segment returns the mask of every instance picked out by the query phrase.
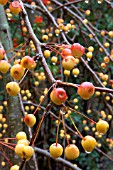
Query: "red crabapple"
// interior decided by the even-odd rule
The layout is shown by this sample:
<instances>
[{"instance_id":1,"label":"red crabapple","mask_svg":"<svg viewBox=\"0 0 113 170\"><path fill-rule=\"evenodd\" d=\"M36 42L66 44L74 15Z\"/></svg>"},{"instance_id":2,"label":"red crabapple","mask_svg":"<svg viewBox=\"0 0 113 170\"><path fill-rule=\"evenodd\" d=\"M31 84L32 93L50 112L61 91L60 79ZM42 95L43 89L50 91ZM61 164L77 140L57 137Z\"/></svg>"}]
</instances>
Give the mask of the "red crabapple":
<instances>
[{"instance_id":1,"label":"red crabapple","mask_svg":"<svg viewBox=\"0 0 113 170\"><path fill-rule=\"evenodd\" d=\"M79 87L78 85L78 89L77 92L80 96L82 98L85 100L88 100L90 97L91 99L91 97L94 93L95 92L95 88L92 83L88 82L83 82L82 85L81 83Z\"/></svg>"},{"instance_id":2,"label":"red crabapple","mask_svg":"<svg viewBox=\"0 0 113 170\"><path fill-rule=\"evenodd\" d=\"M81 45L78 43L74 43L71 47L71 51L73 56L77 58L79 58L84 54L85 50L85 48Z\"/></svg>"},{"instance_id":3,"label":"red crabapple","mask_svg":"<svg viewBox=\"0 0 113 170\"><path fill-rule=\"evenodd\" d=\"M55 105L60 105L64 102L66 101L67 97L66 91L62 88L54 88L50 94L50 97L53 103L57 104Z\"/></svg>"}]
</instances>

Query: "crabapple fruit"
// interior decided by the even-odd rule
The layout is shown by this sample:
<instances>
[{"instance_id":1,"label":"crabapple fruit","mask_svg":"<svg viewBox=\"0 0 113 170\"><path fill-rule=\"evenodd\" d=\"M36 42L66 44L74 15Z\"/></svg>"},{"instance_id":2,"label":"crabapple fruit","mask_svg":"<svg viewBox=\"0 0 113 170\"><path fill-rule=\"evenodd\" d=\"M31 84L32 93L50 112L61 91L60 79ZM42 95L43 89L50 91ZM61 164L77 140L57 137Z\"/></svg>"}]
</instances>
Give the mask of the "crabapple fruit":
<instances>
[{"instance_id":1,"label":"crabapple fruit","mask_svg":"<svg viewBox=\"0 0 113 170\"><path fill-rule=\"evenodd\" d=\"M21 66L27 69L33 69L35 64L35 61L33 60L34 59L29 56L26 56L22 58L21 61Z\"/></svg>"},{"instance_id":2,"label":"crabapple fruit","mask_svg":"<svg viewBox=\"0 0 113 170\"><path fill-rule=\"evenodd\" d=\"M74 68L75 64L76 64L75 59L73 56L68 56L64 58L62 62L62 65L65 70L70 70Z\"/></svg>"},{"instance_id":3,"label":"crabapple fruit","mask_svg":"<svg viewBox=\"0 0 113 170\"><path fill-rule=\"evenodd\" d=\"M34 149L30 146L24 146L22 150L23 154L23 157L27 158L27 159L31 157L34 153Z\"/></svg>"},{"instance_id":4,"label":"crabapple fruit","mask_svg":"<svg viewBox=\"0 0 113 170\"><path fill-rule=\"evenodd\" d=\"M81 45L78 43L74 43L71 47L71 51L73 56L77 58L79 58L84 54L85 50L85 48Z\"/></svg>"},{"instance_id":5,"label":"crabapple fruit","mask_svg":"<svg viewBox=\"0 0 113 170\"><path fill-rule=\"evenodd\" d=\"M23 145L28 146L30 142L26 139L20 139L22 140L18 140L17 144L25 144Z\"/></svg>"},{"instance_id":6,"label":"crabapple fruit","mask_svg":"<svg viewBox=\"0 0 113 170\"><path fill-rule=\"evenodd\" d=\"M86 152L88 153L89 151L89 153L93 151L93 150L97 144L97 143L94 137L88 135L86 136L82 139L81 144L85 151Z\"/></svg>"},{"instance_id":7,"label":"crabapple fruit","mask_svg":"<svg viewBox=\"0 0 113 170\"><path fill-rule=\"evenodd\" d=\"M88 100L90 97L91 99L91 97L94 93L95 92L95 88L92 83L88 82L83 82L82 85L81 83L79 87L78 85L78 89L77 92L80 96L82 98L85 100Z\"/></svg>"},{"instance_id":8,"label":"crabapple fruit","mask_svg":"<svg viewBox=\"0 0 113 170\"><path fill-rule=\"evenodd\" d=\"M13 13L11 14L18 15L20 13L22 8L20 3L18 1L14 1L12 2L11 2L9 7L11 12Z\"/></svg>"},{"instance_id":9,"label":"crabapple fruit","mask_svg":"<svg viewBox=\"0 0 113 170\"><path fill-rule=\"evenodd\" d=\"M72 160L76 159L79 155L79 151L78 147L74 144L68 144L70 145L66 146L65 151L65 155L67 159Z\"/></svg>"},{"instance_id":10,"label":"crabapple fruit","mask_svg":"<svg viewBox=\"0 0 113 170\"><path fill-rule=\"evenodd\" d=\"M53 103L57 104L55 105L60 105L64 102L66 101L67 97L66 91L62 88L54 88L50 94L50 97Z\"/></svg>"},{"instance_id":11,"label":"crabapple fruit","mask_svg":"<svg viewBox=\"0 0 113 170\"><path fill-rule=\"evenodd\" d=\"M24 121L27 126L32 127L36 122L36 117L32 114L28 114L24 117Z\"/></svg>"},{"instance_id":12,"label":"crabapple fruit","mask_svg":"<svg viewBox=\"0 0 113 170\"><path fill-rule=\"evenodd\" d=\"M45 50L44 53L45 58L49 58L51 54L51 51L49 50Z\"/></svg>"},{"instance_id":13,"label":"crabapple fruit","mask_svg":"<svg viewBox=\"0 0 113 170\"><path fill-rule=\"evenodd\" d=\"M23 157L23 148L26 146L23 144L17 144L15 148L15 152L18 156Z\"/></svg>"},{"instance_id":14,"label":"crabapple fruit","mask_svg":"<svg viewBox=\"0 0 113 170\"><path fill-rule=\"evenodd\" d=\"M3 48L0 48L0 59L1 61L4 57L5 52Z\"/></svg>"},{"instance_id":15,"label":"crabapple fruit","mask_svg":"<svg viewBox=\"0 0 113 170\"><path fill-rule=\"evenodd\" d=\"M63 147L58 143L52 143L54 144L50 145L49 149L50 153L53 158L57 158L61 156L63 152Z\"/></svg>"},{"instance_id":16,"label":"crabapple fruit","mask_svg":"<svg viewBox=\"0 0 113 170\"><path fill-rule=\"evenodd\" d=\"M11 96L15 96L20 92L20 88L17 82L9 82L8 84L7 82L6 89L7 93Z\"/></svg>"},{"instance_id":17,"label":"crabapple fruit","mask_svg":"<svg viewBox=\"0 0 113 170\"><path fill-rule=\"evenodd\" d=\"M27 136L25 132L21 131L16 134L16 139L19 140L23 139L27 139Z\"/></svg>"},{"instance_id":18,"label":"crabapple fruit","mask_svg":"<svg viewBox=\"0 0 113 170\"><path fill-rule=\"evenodd\" d=\"M101 134L105 134L109 128L109 124L104 120L99 120L99 122L97 122L96 127L97 131Z\"/></svg>"},{"instance_id":19,"label":"crabapple fruit","mask_svg":"<svg viewBox=\"0 0 113 170\"><path fill-rule=\"evenodd\" d=\"M48 36L47 35L43 35L42 38L43 41L48 41Z\"/></svg>"},{"instance_id":20,"label":"crabapple fruit","mask_svg":"<svg viewBox=\"0 0 113 170\"><path fill-rule=\"evenodd\" d=\"M4 6L5 5L7 4L8 0L0 0L0 4Z\"/></svg>"},{"instance_id":21,"label":"crabapple fruit","mask_svg":"<svg viewBox=\"0 0 113 170\"><path fill-rule=\"evenodd\" d=\"M64 49L63 49L61 53L61 57L64 58L68 56L72 56L72 53L70 49L66 48Z\"/></svg>"},{"instance_id":22,"label":"crabapple fruit","mask_svg":"<svg viewBox=\"0 0 113 170\"><path fill-rule=\"evenodd\" d=\"M19 166L18 165L15 165L11 166L10 170L19 170Z\"/></svg>"},{"instance_id":23,"label":"crabapple fruit","mask_svg":"<svg viewBox=\"0 0 113 170\"><path fill-rule=\"evenodd\" d=\"M0 60L0 72L4 74L8 72L10 67L10 64L5 60Z\"/></svg>"},{"instance_id":24,"label":"crabapple fruit","mask_svg":"<svg viewBox=\"0 0 113 170\"><path fill-rule=\"evenodd\" d=\"M13 78L14 79L16 80L20 80L24 74L24 68L19 64L15 64L15 66L14 64L10 70L10 73Z\"/></svg>"}]
</instances>

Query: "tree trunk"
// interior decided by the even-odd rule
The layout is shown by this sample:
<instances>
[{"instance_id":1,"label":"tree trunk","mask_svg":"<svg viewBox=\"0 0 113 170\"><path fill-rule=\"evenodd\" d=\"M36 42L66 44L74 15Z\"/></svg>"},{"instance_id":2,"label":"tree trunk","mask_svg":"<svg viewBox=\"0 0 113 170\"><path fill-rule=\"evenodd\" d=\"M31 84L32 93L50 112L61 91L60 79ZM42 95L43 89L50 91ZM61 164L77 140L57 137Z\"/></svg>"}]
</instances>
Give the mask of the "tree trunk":
<instances>
[{"instance_id":1,"label":"tree trunk","mask_svg":"<svg viewBox=\"0 0 113 170\"><path fill-rule=\"evenodd\" d=\"M21 123L22 114L20 108L20 106L18 96L12 97L7 94L6 95L6 91L4 88L5 92L5 96L8 104L7 105L7 113L6 115L8 127L7 132L7 137L12 138L14 138L18 132L22 130L22 121ZM13 45L12 46L12 41L10 33L9 27L3 6L0 5L0 39L3 46L6 52L6 50L8 50L12 49ZM6 151L6 155L8 155L8 157L13 165L16 164L18 164L20 162L20 158L19 157L15 155L14 151L8 150L10 149L5 149ZM10 81L12 81L12 79L9 73L3 75L3 81L4 85ZM13 51L6 53L8 60L12 57L13 57ZM9 167L7 166L3 168L6 170L7 169L9 170Z\"/></svg>"}]
</instances>

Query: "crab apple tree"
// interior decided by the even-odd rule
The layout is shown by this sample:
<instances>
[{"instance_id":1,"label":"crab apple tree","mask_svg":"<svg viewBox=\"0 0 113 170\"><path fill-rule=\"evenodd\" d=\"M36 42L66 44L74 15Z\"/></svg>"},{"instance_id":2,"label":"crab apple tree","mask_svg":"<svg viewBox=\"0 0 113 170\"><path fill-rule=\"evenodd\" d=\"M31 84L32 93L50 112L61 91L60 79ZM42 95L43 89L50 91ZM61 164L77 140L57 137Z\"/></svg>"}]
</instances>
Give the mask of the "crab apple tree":
<instances>
[{"instance_id":1,"label":"crab apple tree","mask_svg":"<svg viewBox=\"0 0 113 170\"><path fill-rule=\"evenodd\" d=\"M85 169L87 170L92 169L98 170L103 169L113 169L112 159L113 138L112 134L113 128L113 121L112 123L113 112L113 23L112 18L113 8L111 0L60 0L0 0L0 156L0 170L49 169L70 169L78 170Z\"/></svg>"}]
</instances>

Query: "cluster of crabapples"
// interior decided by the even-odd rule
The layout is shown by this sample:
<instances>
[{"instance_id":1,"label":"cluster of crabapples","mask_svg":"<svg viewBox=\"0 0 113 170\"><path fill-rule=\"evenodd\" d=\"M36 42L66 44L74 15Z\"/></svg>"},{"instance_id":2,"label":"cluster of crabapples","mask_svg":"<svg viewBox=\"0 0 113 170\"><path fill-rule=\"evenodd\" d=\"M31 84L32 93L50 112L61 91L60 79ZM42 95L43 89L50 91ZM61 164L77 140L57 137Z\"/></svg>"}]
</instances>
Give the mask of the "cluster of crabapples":
<instances>
[{"instance_id":1,"label":"cluster of crabapples","mask_svg":"<svg viewBox=\"0 0 113 170\"><path fill-rule=\"evenodd\" d=\"M71 45L65 45L60 48L61 52L60 51L60 55L62 59L62 66L64 70L64 75L69 76L70 74L71 69L72 71L72 73L75 77L79 75L80 72L78 68L75 68L75 67L80 61L80 59L85 52L85 48L81 45L79 43L75 43ZM45 58L49 58L51 54L51 51L47 49L47 50L44 51L44 56ZM58 61L58 57L56 56L52 56L51 58L51 62L55 65ZM94 47L89 47L88 50L91 51L91 49Z\"/></svg>"},{"instance_id":2,"label":"cluster of crabapples","mask_svg":"<svg viewBox=\"0 0 113 170\"><path fill-rule=\"evenodd\" d=\"M17 143L14 150L17 155L22 158L26 158L27 161L31 158L34 153L34 150L32 146L29 146L30 142L28 141L26 133L22 131L21 131L17 133L16 137ZM18 165L14 165L9 169L12 170L18 170L19 168L19 166Z\"/></svg>"},{"instance_id":3,"label":"cluster of crabapples","mask_svg":"<svg viewBox=\"0 0 113 170\"><path fill-rule=\"evenodd\" d=\"M34 60L34 59L29 56L26 56L24 57L20 60L15 61L13 66L10 68L10 65L8 61L4 60L5 53L4 49L0 48L0 72L4 74L8 72L9 70L10 69L10 74L14 80L20 80L23 76L25 72L25 69L33 69L36 65L35 61ZM20 87L19 87L18 83L13 81L14 82L10 82L6 85L6 89L9 94L9 95L13 96L17 95L20 91Z\"/></svg>"},{"instance_id":4,"label":"cluster of crabapples","mask_svg":"<svg viewBox=\"0 0 113 170\"><path fill-rule=\"evenodd\" d=\"M85 99L83 100L88 100L94 94L95 90L95 88L92 83L88 82L84 82L79 86L78 87L77 91L81 98ZM60 105L64 102L65 102L68 97L67 96L66 91L62 88L57 88L55 87L52 91L50 95L50 97L53 103L57 104L55 105ZM89 153L93 151L93 150L97 144L96 139L93 137L89 135L88 135L84 137L83 136L81 143L82 147L84 148L85 152ZM73 160L79 156L79 151L78 147L74 144L68 144L68 146L66 147L64 152L67 159L72 160ZM57 158L61 156L63 152L63 147L58 143L53 143L49 148L51 156L55 158ZM106 133L109 127L109 124L104 120L99 120L96 124L96 128L98 133L102 134L102 135Z\"/></svg>"},{"instance_id":5,"label":"cluster of crabapples","mask_svg":"<svg viewBox=\"0 0 113 170\"><path fill-rule=\"evenodd\" d=\"M67 48L63 49L61 55L63 59L62 61L62 65L65 70L72 70L76 64L76 59L80 59L80 57L84 54L85 50L85 48L81 45L78 43L74 43L70 48L70 46Z\"/></svg>"},{"instance_id":6,"label":"cluster of crabapples","mask_svg":"<svg viewBox=\"0 0 113 170\"><path fill-rule=\"evenodd\" d=\"M86 153L91 153L93 151L97 144L97 142L95 138L89 135L88 135L83 138L82 139L81 144L84 149ZM73 160L77 158L79 156L80 152L78 147L74 144L68 144L65 149L64 151L65 157L69 160ZM50 145L49 149L50 153L53 158L57 158L61 156L63 153L63 148L61 144L57 143L54 143ZM98 132L102 134L105 134L109 127L109 125L106 121L102 120L101 120L97 123L96 127Z\"/></svg>"}]
</instances>

